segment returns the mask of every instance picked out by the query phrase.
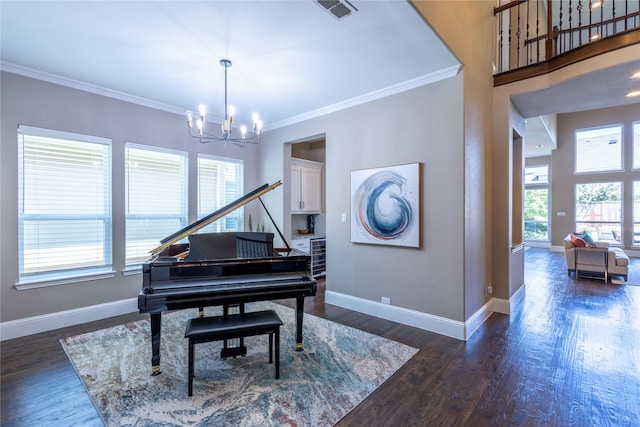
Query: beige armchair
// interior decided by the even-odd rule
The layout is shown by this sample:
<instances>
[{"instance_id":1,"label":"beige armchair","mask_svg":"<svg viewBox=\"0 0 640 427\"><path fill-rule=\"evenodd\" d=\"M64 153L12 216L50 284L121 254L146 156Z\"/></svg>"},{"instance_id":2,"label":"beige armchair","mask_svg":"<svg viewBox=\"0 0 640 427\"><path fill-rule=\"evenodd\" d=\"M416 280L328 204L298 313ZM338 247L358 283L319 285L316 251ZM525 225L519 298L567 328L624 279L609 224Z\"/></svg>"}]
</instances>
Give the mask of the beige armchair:
<instances>
[{"instance_id":1,"label":"beige armchair","mask_svg":"<svg viewBox=\"0 0 640 427\"><path fill-rule=\"evenodd\" d=\"M580 272L592 277L597 276L606 280L612 275L621 276L627 281L628 271L629 259L622 249L617 247L612 247L608 242L596 242L596 247L576 247L571 239L570 233L564 240L564 244L567 266L567 272L570 277L572 272L576 278Z\"/></svg>"}]
</instances>

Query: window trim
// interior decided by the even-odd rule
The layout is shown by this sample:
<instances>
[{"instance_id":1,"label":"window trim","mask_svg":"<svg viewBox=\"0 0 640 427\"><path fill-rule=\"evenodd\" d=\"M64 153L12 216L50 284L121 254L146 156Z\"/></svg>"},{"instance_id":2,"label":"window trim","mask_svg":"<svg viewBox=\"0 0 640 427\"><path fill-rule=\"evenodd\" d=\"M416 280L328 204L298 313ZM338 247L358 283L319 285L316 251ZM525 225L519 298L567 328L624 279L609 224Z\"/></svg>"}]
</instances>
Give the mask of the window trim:
<instances>
[{"instance_id":1,"label":"window trim","mask_svg":"<svg viewBox=\"0 0 640 427\"><path fill-rule=\"evenodd\" d=\"M525 174L527 168L535 168L546 167L547 178L546 181L525 183L524 187L523 198L528 190L545 189L547 192L547 218L546 222L547 230L547 236L543 239L524 238L525 231L524 204L523 207L523 237L525 242L533 244L550 243L551 239L552 225L553 222L551 216L552 209L551 205L552 201L552 190L551 185L552 175L550 163L541 163L539 164L535 164L525 165Z\"/></svg>"},{"instance_id":2,"label":"window trim","mask_svg":"<svg viewBox=\"0 0 640 427\"><path fill-rule=\"evenodd\" d=\"M574 130L574 136L573 140L574 144L573 154L574 160L574 167L573 171L574 175L606 174L611 173L617 173L624 172L625 165L624 164L624 123L613 123L613 124L577 129ZM593 131L601 129L607 129L610 128L620 128L620 140L618 144L620 148L620 157L618 160L620 164L619 168L614 169L598 170L578 171L578 133L581 132Z\"/></svg>"},{"instance_id":3,"label":"window trim","mask_svg":"<svg viewBox=\"0 0 640 427\"><path fill-rule=\"evenodd\" d=\"M614 243L611 241L605 240L614 246L624 246L624 240L623 230L624 224L624 211L625 207L624 196L624 180L607 180L605 181L600 181L578 182L574 183L574 194L573 199L574 219L573 226L576 231L579 231L578 223L584 223L588 224L592 223L599 224L615 224L619 225L620 233L620 241ZM620 184L620 217L619 221L579 221L577 217L578 216L577 207L577 194L578 186L585 185L602 185L605 184ZM597 239L602 240L599 235Z\"/></svg>"},{"instance_id":4,"label":"window trim","mask_svg":"<svg viewBox=\"0 0 640 427\"><path fill-rule=\"evenodd\" d=\"M22 172L22 164L24 160L24 137L40 137L104 145L108 147L108 154L105 158L108 162L105 182L109 184L105 195L108 199L108 207L106 211L106 221L103 244L104 248L105 264L102 265L24 274L22 270L24 241L22 233L18 230L18 281L13 284L17 290L22 290L89 281L112 277L116 274L113 268L113 170L112 160L113 156L112 142L110 138L82 134L19 124L17 130L18 158L18 172ZM18 202L17 226L20 231L23 227L23 216L31 216L22 212L23 206ZM24 184L23 177L18 176L18 191L22 191ZM19 195L19 200L23 199Z\"/></svg>"}]
</instances>

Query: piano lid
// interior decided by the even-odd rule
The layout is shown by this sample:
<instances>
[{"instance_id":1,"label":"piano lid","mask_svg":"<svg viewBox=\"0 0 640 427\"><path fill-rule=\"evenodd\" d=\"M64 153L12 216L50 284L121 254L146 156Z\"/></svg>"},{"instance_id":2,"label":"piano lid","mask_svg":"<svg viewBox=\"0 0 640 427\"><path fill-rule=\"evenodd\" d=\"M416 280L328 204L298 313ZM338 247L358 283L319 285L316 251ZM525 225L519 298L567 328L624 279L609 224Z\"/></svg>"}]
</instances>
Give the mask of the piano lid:
<instances>
[{"instance_id":1,"label":"piano lid","mask_svg":"<svg viewBox=\"0 0 640 427\"><path fill-rule=\"evenodd\" d=\"M273 184L265 184L214 212L161 240L159 246L150 251L151 254L155 255L175 243L205 227L220 218L228 214L281 185L282 181L278 181Z\"/></svg>"}]
</instances>

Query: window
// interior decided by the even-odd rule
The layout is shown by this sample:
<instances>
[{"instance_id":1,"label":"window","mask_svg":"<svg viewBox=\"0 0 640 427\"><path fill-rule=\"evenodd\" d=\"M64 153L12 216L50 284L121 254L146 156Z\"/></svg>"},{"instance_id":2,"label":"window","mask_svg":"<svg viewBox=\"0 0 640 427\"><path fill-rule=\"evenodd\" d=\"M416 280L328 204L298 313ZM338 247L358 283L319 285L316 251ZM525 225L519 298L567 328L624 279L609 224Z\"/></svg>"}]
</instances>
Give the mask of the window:
<instances>
[{"instance_id":1,"label":"window","mask_svg":"<svg viewBox=\"0 0 640 427\"><path fill-rule=\"evenodd\" d=\"M548 240L548 214L549 210L548 201L548 165L535 166L525 167L525 182L524 205L524 238L527 240Z\"/></svg>"},{"instance_id":2,"label":"window","mask_svg":"<svg viewBox=\"0 0 640 427\"><path fill-rule=\"evenodd\" d=\"M575 159L575 173L594 172L617 171L622 170L622 126L620 125L606 127L582 130L576 130Z\"/></svg>"},{"instance_id":3,"label":"window","mask_svg":"<svg viewBox=\"0 0 640 427\"><path fill-rule=\"evenodd\" d=\"M75 281L75 278L98 274L112 273L111 206L111 141L107 139L25 126L18 126L19 190L18 210L19 260L19 285L47 281Z\"/></svg>"},{"instance_id":4,"label":"window","mask_svg":"<svg viewBox=\"0 0 640 427\"><path fill-rule=\"evenodd\" d=\"M160 240L174 233L187 225L187 155L182 152L140 145L127 142L125 149L125 176L126 204L125 208L126 234L126 261L128 265L141 263L149 257L149 251L158 245Z\"/></svg>"},{"instance_id":5,"label":"window","mask_svg":"<svg viewBox=\"0 0 640 427\"><path fill-rule=\"evenodd\" d=\"M634 181L633 194L633 245L640 245L640 181Z\"/></svg>"},{"instance_id":6,"label":"window","mask_svg":"<svg viewBox=\"0 0 640 427\"><path fill-rule=\"evenodd\" d=\"M580 231L585 230L590 231L591 235L594 240L610 241L612 243L621 243L622 182L610 182L608 183L598 183L576 184L576 204L575 208L576 216L576 230Z\"/></svg>"},{"instance_id":7,"label":"window","mask_svg":"<svg viewBox=\"0 0 640 427\"><path fill-rule=\"evenodd\" d=\"M634 122L633 125L633 169L640 169L640 122Z\"/></svg>"},{"instance_id":8,"label":"window","mask_svg":"<svg viewBox=\"0 0 640 427\"><path fill-rule=\"evenodd\" d=\"M198 159L198 219L202 218L239 198L244 194L243 183L244 176L243 169L243 164L241 160L229 159L200 155ZM243 231L243 208L240 208L202 229L204 232Z\"/></svg>"},{"instance_id":9,"label":"window","mask_svg":"<svg viewBox=\"0 0 640 427\"><path fill-rule=\"evenodd\" d=\"M548 184L548 165L540 165L538 166L533 166L525 167L525 185L533 185Z\"/></svg>"}]
</instances>

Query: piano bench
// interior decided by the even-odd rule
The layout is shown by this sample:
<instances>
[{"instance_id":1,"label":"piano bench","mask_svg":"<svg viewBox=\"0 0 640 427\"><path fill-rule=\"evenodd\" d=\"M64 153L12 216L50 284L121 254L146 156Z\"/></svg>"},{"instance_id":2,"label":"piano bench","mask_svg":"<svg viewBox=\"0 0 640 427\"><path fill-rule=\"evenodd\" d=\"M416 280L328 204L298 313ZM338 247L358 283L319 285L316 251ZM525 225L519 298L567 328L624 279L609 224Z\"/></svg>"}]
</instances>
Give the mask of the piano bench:
<instances>
[{"instance_id":1,"label":"piano bench","mask_svg":"<svg viewBox=\"0 0 640 427\"><path fill-rule=\"evenodd\" d=\"M200 317L189 319L186 325L185 338L189 338L188 347L188 395L192 397L194 372L195 344L239 338L264 334L269 334L269 363L273 363L274 334L275 336L275 378L279 380L280 338L280 327L283 323L274 310L270 310L265 311L249 312L241 314L235 314L224 316Z\"/></svg>"}]
</instances>

